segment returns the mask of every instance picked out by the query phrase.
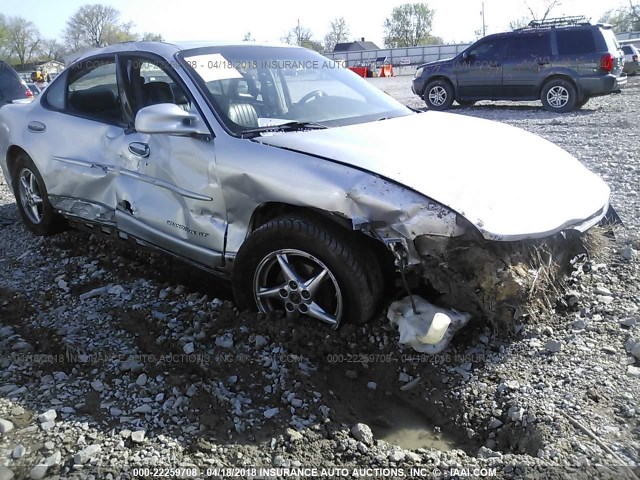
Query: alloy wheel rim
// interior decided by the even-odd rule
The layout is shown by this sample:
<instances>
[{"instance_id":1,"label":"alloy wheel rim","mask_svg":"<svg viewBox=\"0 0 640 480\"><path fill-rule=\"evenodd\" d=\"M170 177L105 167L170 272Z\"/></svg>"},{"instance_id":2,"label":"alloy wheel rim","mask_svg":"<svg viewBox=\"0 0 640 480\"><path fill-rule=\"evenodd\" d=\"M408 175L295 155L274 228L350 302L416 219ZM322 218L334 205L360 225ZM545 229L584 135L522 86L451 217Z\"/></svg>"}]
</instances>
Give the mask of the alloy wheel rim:
<instances>
[{"instance_id":1,"label":"alloy wheel rim","mask_svg":"<svg viewBox=\"0 0 640 480\"><path fill-rule=\"evenodd\" d=\"M547 100L550 105L555 108L560 108L564 107L567 103L569 99L569 92L565 87L557 85L548 90L547 96Z\"/></svg>"},{"instance_id":2,"label":"alloy wheel rim","mask_svg":"<svg viewBox=\"0 0 640 480\"><path fill-rule=\"evenodd\" d=\"M286 317L291 320L296 320L303 316L309 317L336 327L340 323L343 313L343 298L341 289L334 275L321 260L303 251L295 249L280 249L269 254L262 260L256 269L253 282L254 298L259 310L266 313L278 310L284 310Z\"/></svg>"},{"instance_id":3,"label":"alloy wheel rim","mask_svg":"<svg viewBox=\"0 0 640 480\"><path fill-rule=\"evenodd\" d=\"M19 177L19 186L18 184L20 202L27 217L34 224L40 224L43 216L43 201L40 184L32 171L26 168L21 170Z\"/></svg>"},{"instance_id":4,"label":"alloy wheel rim","mask_svg":"<svg viewBox=\"0 0 640 480\"><path fill-rule=\"evenodd\" d=\"M441 86L434 86L429 92L429 99L432 104L436 106L442 106L445 102L447 97L447 93L445 89Z\"/></svg>"}]
</instances>

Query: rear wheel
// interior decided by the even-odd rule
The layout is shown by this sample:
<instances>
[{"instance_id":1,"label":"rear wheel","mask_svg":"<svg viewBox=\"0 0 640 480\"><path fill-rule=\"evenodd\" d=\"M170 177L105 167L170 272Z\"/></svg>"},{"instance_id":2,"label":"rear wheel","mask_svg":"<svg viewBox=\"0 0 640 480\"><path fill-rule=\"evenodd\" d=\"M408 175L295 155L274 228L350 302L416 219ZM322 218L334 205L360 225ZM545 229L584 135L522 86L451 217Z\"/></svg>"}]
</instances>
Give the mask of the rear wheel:
<instances>
[{"instance_id":1,"label":"rear wheel","mask_svg":"<svg viewBox=\"0 0 640 480\"><path fill-rule=\"evenodd\" d=\"M47 190L41 175L30 157L23 152L17 158L13 170L12 185L17 202L18 209L26 227L33 233L40 236L57 234L64 229L66 224L63 218L55 212L49 201Z\"/></svg>"},{"instance_id":2,"label":"rear wheel","mask_svg":"<svg viewBox=\"0 0 640 480\"><path fill-rule=\"evenodd\" d=\"M428 109L440 111L450 108L454 100L454 94L453 87L449 81L439 79L433 81L428 84L423 95L424 100Z\"/></svg>"},{"instance_id":3,"label":"rear wheel","mask_svg":"<svg viewBox=\"0 0 640 480\"><path fill-rule=\"evenodd\" d=\"M344 320L363 324L375 313L382 288L380 265L368 263L372 256L362 254L359 245L338 228L303 218L281 218L273 220L254 231L241 247L236 258L232 278L234 294L239 308L267 312L283 310L288 319L296 321L302 317L308 317L336 327Z\"/></svg>"},{"instance_id":4,"label":"rear wheel","mask_svg":"<svg viewBox=\"0 0 640 480\"><path fill-rule=\"evenodd\" d=\"M541 91L541 100L544 108L549 111L559 113L563 113L571 111L576 108L577 100L577 94L576 89L570 81L562 79L556 79L548 82Z\"/></svg>"}]
</instances>

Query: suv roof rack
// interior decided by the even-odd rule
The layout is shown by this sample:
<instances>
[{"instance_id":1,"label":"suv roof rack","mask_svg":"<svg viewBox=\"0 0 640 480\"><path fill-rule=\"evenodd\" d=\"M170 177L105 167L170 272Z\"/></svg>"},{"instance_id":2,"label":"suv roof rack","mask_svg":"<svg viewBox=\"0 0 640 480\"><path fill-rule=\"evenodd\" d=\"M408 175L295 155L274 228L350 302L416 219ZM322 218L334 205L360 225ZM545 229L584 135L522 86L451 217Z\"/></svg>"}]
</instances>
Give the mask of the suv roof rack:
<instances>
[{"instance_id":1,"label":"suv roof rack","mask_svg":"<svg viewBox=\"0 0 640 480\"><path fill-rule=\"evenodd\" d=\"M589 17L583 16L570 16L566 17L556 18L551 18L540 20L533 20L529 23L527 28L539 28L552 27L567 26L590 25L590 21Z\"/></svg>"}]
</instances>

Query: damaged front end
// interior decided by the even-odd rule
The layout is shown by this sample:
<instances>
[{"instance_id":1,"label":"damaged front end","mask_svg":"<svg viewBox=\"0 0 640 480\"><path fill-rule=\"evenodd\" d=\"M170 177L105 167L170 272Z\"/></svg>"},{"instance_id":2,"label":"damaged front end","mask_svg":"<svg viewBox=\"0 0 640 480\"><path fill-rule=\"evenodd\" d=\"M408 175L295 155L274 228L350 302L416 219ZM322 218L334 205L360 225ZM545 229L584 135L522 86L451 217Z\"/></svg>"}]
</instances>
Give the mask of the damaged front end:
<instances>
[{"instance_id":1,"label":"damaged front end","mask_svg":"<svg viewBox=\"0 0 640 480\"><path fill-rule=\"evenodd\" d=\"M349 213L355 228L384 243L394 256L396 270L400 273L401 285L404 290L415 292L419 282L427 285L431 300L439 306L471 314L473 318L486 320L497 330L511 332L517 319L538 312L551 310L561 298L564 280L579 259L588 259L593 253L593 245L602 245L603 230L594 226L616 215L607 203L595 213L577 221L571 222L551 233L528 232L522 231L509 237L485 231L482 225L473 224L461 215L442 204L396 184L375 178L357 186L346 195L354 206Z\"/></svg>"},{"instance_id":2,"label":"damaged front end","mask_svg":"<svg viewBox=\"0 0 640 480\"><path fill-rule=\"evenodd\" d=\"M602 235L595 228L585 233L573 232L561 232L548 238L507 242L490 241L466 237L446 238L424 235L415 239L416 248L421 257L420 269L428 285L438 293L437 303L442 306L468 312L476 318L485 318L496 331L513 332L515 320L521 317L552 309L561 298L565 278L576 265L576 260L589 258L589 245L600 242L589 241L589 237Z\"/></svg>"}]
</instances>

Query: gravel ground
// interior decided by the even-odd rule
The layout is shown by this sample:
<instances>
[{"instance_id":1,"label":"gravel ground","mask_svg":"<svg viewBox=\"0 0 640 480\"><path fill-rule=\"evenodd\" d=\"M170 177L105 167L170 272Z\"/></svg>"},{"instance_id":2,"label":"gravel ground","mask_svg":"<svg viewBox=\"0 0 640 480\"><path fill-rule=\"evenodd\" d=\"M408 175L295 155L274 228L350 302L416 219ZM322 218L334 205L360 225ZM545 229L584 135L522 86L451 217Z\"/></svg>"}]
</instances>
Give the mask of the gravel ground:
<instances>
[{"instance_id":1,"label":"gravel ground","mask_svg":"<svg viewBox=\"0 0 640 480\"><path fill-rule=\"evenodd\" d=\"M343 326L337 333L316 325L291 325L281 316L240 313L234 308L228 286L177 261L74 230L51 238L33 238L19 221L15 201L4 184L0 183L0 218L12 220L0 230L0 478L139 478L174 475L179 467L197 477L250 476L349 476L435 478L472 478L494 473L499 478L637 478L640 461L640 313L639 158L640 79L633 79L621 95L592 99L579 113L550 115L535 103L480 102L476 107L451 109L455 113L492 119L525 128L561 145L611 184L613 204L626 224L603 254L575 273L557 311L519 324L517 336L505 340L478 323L460 332L446 353L424 357L397 344L397 334L382 317L364 327ZM370 80L404 103L421 108L423 102L409 92L410 77ZM206 471L223 467L276 469L269 471ZM464 132L452 132L451 143L464 139Z\"/></svg>"}]
</instances>

